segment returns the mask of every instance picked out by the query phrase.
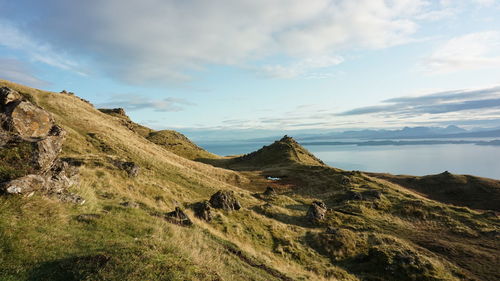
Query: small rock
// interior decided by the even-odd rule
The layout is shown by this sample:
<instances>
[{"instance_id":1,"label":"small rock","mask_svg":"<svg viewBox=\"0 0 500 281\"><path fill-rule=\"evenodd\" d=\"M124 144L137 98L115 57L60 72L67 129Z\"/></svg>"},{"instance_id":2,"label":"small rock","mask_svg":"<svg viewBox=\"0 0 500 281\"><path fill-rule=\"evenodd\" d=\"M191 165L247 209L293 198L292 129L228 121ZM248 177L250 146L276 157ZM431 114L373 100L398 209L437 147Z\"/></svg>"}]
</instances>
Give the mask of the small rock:
<instances>
[{"instance_id":1,"label":"small rock","mask_svg":"<svg viewBox=\"0 0 500 281\"><path fill-rule=\"evenodd\" d=\"M199 202L194 205L194 210L195 214L197 217L206 221L211 221L213 217L212 208L209 202L207 201L202 201L204 202Z\"/></svg>"},{"instance_id":2,"label":"small rock","mask_svg":"<svg viewBox=\"0 0 500 281\"><path fill-rule=\"evenodd\" d=\"M327 234L335 235L338 234L338 229L330 226L329 225L325 231L326 235Z\"/></svg>"},{"instance_id":3,"label":"small rock","mask_svg":"<svg viewBox=\"0 0 500 281\"><path fill-rule=\"evenodd\" d=\"M350 191L346 193L346 200L363 200L363 195L361 193L353 191Z\"/></svg>"},{"instance_id":4,"label":"small rock","mask_svg":"<svg viewBox=\"0 0 500 281\"><path fill-rule=\"evenodd\" d=\"M362 198L373 199L380 199L382 195L382 193L378 190L367 190L369 191L364 191L362 194Z\"/></svg>"},{"instance_id":5,"label":"small rock","mask_svg":"<svg viewBox=\"0 0 500 281\"><path fill-rule=\"evenodd\" d=\"M139 204L135 202L131 201L123 201L125 202L121 202L120 205L124 207L131 208L138 208L139 206Z\"/></svg>"},{"instance_id":6,"label":"small rock","mask_svg":"<svg viewBox=\"0 0 500 281\"><path fill-rule=\"evenodd\" d=\"M313 222L313 223L321 221L324 219L327 212L327 208L325 204L323 202L319 201L314 201L310 206L307 212L306 217L309 221Z\"/></svg>"},{"instance_id":7,"label":"small rock","mask_svg":"<svg viewBox=\"0 0 500 281\"><path fill-rule=\"evenodd\" d=\"M270 196L276 195L277 193L275 189L272 187L270 186L269 185L263 193L263 195Z\"/></svg>"},{"instance_id":8,"label":"small rock","mask_svg":"<svg viewBox=\"0 0 500 281\"><path fill-rule=\"evenodd\" d=\"M165 219L170 222L178 225L185 226L189 226L193 224L192 222L186 214L178 207L176 207L174 211L165 214Z\"/></svg>"},{"instance_id":9,"label":"small rock","mask_svg":"<svg viewBox=\"0 0 500 281\"><path fill-rule=\"evenodd\" d=\"M350 185L351 181L349 177L345 176L344 175L341 179L341 184L344 185Z\"/></svg>"},{"instance_id":10,"label":"small rock","mask_svg":"<svg viewBox=\"0 0 500 281\"><path fill-rule=\"evenodd\" d=\"M35 175L31 174L26 176L9 181L1 184L0 189L1 190L8 194L28 194L37 190L41 190L45 186L46 182L46 178L40 175Z\"/></svg>"},{"instance_id":11,"label":"small rock","mask_svg":"<svg viewBox=\"0 0 500 281\"><path fill-rule=\"evenodd\" d=\"M221 190L212 195L212 196L209 201L211 205L215 208L221 209L229 211L233 210L237 210L241 209L241 205L234 194L234 191L225 191Z\"/></svg>"},{"instance_id":12,"label":"small rock","mask_svg":"<svg viewBox=\"0 0 500 281\"><path fill-rule=\"evenodd\" d=\"M140 168L136 163L132 162L128 162L124 161L114 160L113 162L115 166L127 172L127 173L130 177L134 177L138 176L140 169Z\"/></svg>"}]
</instances>

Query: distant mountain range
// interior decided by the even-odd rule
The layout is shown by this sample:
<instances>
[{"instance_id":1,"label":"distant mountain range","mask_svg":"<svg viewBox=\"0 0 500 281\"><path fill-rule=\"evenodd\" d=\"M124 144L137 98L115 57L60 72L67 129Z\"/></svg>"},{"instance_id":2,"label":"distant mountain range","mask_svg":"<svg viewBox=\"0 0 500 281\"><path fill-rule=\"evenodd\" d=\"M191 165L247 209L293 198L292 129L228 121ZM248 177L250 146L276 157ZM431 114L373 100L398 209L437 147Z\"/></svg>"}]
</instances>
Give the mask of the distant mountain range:
<instances>
[{"instance_id":1,"label":"distant mountain range","mask_svg":"<svg viewBox=\"0 0 500 281\"><path fill-rule=\"evenodd\" d=\"M348 139L417 139L440 138L471 138L494 137L500 137L500 128L486 129L477 129L467 130L453 125L445 127L404 127L403 129L391 130L382 129L380 130L372 130L370 129L364 130L337 132L300 137L301 140L305 140Z\"/></svg>"}]
</instances>

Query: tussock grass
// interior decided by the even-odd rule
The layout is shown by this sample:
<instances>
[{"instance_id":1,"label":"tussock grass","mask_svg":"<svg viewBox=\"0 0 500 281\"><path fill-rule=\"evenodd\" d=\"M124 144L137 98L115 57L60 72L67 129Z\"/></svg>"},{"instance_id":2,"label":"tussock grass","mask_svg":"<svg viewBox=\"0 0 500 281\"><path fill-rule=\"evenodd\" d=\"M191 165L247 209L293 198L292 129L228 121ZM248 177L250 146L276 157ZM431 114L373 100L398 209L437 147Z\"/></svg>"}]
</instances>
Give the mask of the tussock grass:
<instances>
[{"instance_id":1,"label":"tussock grass","mask_svg":"<svg viewBox=\"0 0 500 281\"><path fill-rule=\"evenodd\" d=\"M434 201L394 183L359 172L349 172L329 167L318 162L294 143L281 145L276 154L260 153L251 160L235 164L231 158L215 158L204 161L224 168L188 160L195 155L180 156L161 145L151 143L144 131L138 132L122 117L105 114L75 96L42 91L0 80L0 84L14 88L53 114L55 119L68 133L61 156L81 161L80 182L70 189L86 199L85 205L74 205L37 194L28 198L11 196L0 199L0 280L283 280L282 274L295 280L500 280L497 264L500 249L494 232L500 230L500 220L496 217L466 208L453 206ZM233 190L243 206L241 211L228 212L214 209L215 219L209 223L196 219L189 207L193 203L206 200L219 189ZM190 228L173 225L154 215L171 211L180 206L195 223ZM304 218L310 203L315 200L323 200L329 209L324 222L312 223ZM131 161L140 166L138 177L132 177L112 164L114 160ZM362 193L375 190L381 193L380 199L347 200L348 191ZM259 195L270 184L279 194L271 196ZM338 235L324 234L327 227L340 229ZM267 181L266 175L283 177L279 182ZM286 161L276 161L284 150Z\"/></svg>"}]
</instances>

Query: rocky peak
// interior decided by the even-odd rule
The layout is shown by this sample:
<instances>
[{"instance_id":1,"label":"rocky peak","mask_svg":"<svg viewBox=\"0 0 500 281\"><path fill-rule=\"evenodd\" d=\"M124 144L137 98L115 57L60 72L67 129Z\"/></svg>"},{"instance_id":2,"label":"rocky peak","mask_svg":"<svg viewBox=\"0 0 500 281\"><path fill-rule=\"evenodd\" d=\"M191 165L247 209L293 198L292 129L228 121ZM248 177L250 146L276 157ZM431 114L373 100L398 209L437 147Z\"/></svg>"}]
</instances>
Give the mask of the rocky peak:
<instances>
[{"instance_id":1,"label":"rocky peak","mask_svg":"<svg viewBox=\"0 0 500 281\"><path fill-rule=\"evenodd\" d=\"M127 119L129 118L126 113L124 109L125 108L114 108L110 109L102 108L101 109L97 109L103 113L111 115L118 117L127 118Z\"/></svg>"},{"instance_id":2,"label":"rocky peak","mask_svg":"<svg viewBox=\"0 0 500 281\"><path fill-rule=\"evenodd\" d=\"M22 95L10 88L4 87L0 89L0 101L2 106L0 110L0 165L2 169L0 173L0 191L10 194L30 194L36 191L40 191L67 198L66 188L75 183L78 171L67 163L59 159L66 133L62 128L56 125L50 113L28 101L22 99ZM71 196L81 203L83 199Z\"/></svg>"}]
</instances>

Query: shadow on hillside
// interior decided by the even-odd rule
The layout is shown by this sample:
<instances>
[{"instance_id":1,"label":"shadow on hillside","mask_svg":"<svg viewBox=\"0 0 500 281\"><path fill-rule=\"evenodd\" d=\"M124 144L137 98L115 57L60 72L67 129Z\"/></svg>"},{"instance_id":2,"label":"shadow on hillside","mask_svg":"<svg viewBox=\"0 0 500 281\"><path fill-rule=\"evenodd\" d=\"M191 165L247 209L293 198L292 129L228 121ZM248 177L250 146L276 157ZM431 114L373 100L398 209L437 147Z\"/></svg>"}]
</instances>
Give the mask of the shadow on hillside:
<instances>
[{"instance_id":1,"label":"shadow on hillside","mask_svg":"<svg viewBox=\"0 0 500 281\"><path fill-rule=\"evenodd\" d=\"M88 280L91 276L96 274L109 262L110 258L109 256L98 254L98 255L74 257L47 262L41 264L33 269L28 275L26 280L33 281L71 281Z\"/></svg>"},{"instance_id":2,"label":"shadow on hillside","mask_svg":"<svg viewBox=\"0 0 500 281\"><path fill-rule=\"evenodd\" d=\"M197 158L193 160L195 161L211 165L216 167L228 169L232 169L230 167L233 159L223 158Z\"/></svg>"},{"instance_id":3,"label":"shadow on hillside","mask_svg":"<svg viewBox=\"0 0 500 281\"><path fill-rule=\"evenodd\" d=\"M315 226L308 221L305 217L306 216L292 216L287 214L271 212L265 209L264 207L260 206L256 206L251 209L254 211L271 219L273 219L286 224L298 226L306 228L314 228Z\"/></svg>"}]
</instances>

